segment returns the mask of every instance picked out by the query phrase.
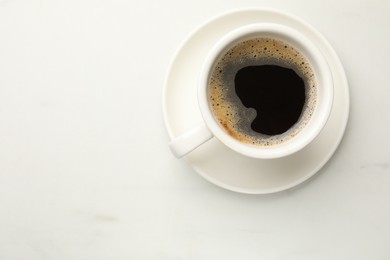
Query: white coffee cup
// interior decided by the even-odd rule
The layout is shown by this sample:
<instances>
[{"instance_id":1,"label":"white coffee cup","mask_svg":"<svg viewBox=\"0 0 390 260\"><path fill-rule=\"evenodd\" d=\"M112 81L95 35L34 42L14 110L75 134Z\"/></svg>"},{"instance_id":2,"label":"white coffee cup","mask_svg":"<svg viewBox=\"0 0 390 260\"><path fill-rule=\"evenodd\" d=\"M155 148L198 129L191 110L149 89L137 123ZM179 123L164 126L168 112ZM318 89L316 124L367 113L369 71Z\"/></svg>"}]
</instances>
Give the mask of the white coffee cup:
<instances>
[{"instance_id":1,"label":"white coffee cup","mask_svg":"<svg viewBox=\"0 0 390 260\"><path fill-rule=\"evenodd\" d=\"M244 26L230 32L219 40L208 53L201 69L198 85L198 103L204 122L190 131L172 140L169 145L175 156L179 158L189 153L213 137L218 139L229 148L243 155L251 157L265 159L278 158L290 155L297 152L312 142L321 131L325 125L331 111L333 100L333 83L331 71L325 58L318 48L305 36L296 30L283 25L268 23L258 23ZM300 51L306 57L315 76L317 84L317 90L316 105L313 114L308 122L298 134L290 140L282 143L269 146L262 146L250 145L236 139L227 133L220 125L217 121L210 107L208 99L207 91L209 79L215 63L219 56L230 46L250 38L268 38L280 40L287 43Z\"/></svg>"}]
</instances>

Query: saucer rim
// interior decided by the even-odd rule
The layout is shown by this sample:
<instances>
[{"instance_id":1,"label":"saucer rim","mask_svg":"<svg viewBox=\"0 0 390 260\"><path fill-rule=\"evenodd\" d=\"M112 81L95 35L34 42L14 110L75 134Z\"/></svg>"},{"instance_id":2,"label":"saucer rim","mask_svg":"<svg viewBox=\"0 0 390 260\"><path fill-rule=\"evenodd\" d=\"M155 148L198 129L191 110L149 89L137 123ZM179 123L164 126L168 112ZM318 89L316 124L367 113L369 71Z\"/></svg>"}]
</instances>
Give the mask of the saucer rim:
<instances>
[{"instance_id":1,"label":"saucer rim","mask_svg":"<svg viewBox=\"0 0 390 260\"><path fill-rule=\"evenodd\" d=\"M348 81L342 64L337 54L325 37L312 26L300 18L288 13L272 8L247 7L245 8L240 8L224 12L205 21L188 34L181 43L171 59L168 68L164 82L162 106L163 106L163 116L166 129L171 140L175 137L169 122L166 102L168 93L168 82L177 57L183 50L186 44L198 33L203 30L207 30L207 26L221 19L240 13L251 12L268 13L274 15L281 16L297 23L301 26L310 31L313 35L305 35L309 38L316 37L322 43L326 50L325 56L328 63L332 63L338 67L331 67L332 64L329 64L332 74L337 73L340 81L339 84L343 86L343 102L344 116L338 124L345 124L337 130L338 135L333 144L328 150L325 157L320 160L316 167L309 170L309 173L287 184L272 188L264 189L254 189L242 188L225 183L208 175L205 171L194 164L187 158L183 158L198 174L208 181L219 187L235 192L247 194L268 194L278 192L292 188L306 181L316 174L330 159L334 155L344 136L348 122L350 110L350 102ZM331 113L338 113L333 108L333 104ZM256 160L263 160L261 159L253 159ZM279 159L272 159L276 161Z\"/></svg>"}]
</instances>

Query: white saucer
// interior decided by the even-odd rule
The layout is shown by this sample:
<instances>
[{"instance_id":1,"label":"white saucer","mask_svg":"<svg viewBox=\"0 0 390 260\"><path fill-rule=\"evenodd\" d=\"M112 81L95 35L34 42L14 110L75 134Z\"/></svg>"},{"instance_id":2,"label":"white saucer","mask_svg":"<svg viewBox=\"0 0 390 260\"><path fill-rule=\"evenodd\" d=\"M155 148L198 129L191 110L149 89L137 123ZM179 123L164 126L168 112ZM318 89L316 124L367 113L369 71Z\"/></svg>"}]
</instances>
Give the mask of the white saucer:
<instances>
[{"instance_id":1,"label":"white saucer","mask_svg":"<svg viewBox=\"0 0 390 260\"><path fill-rule=\"evenodd\" d=\"M283 24L295 28L312 40L324 54L331 68L334 79L334 102L329 120L319 136L309 145L294 155L279 159L265 160L249 158L232 151L215 138L200 147L188 155L185 160L203 177L212 183L232 191L254 194L263 194L281 191L295 186L303 182L315 174L331 158L342 138L347 124L349 112L349 92L347 80L341 63L337 55L327 40L312 27L300 19L278 11L267 9L255 9L251 8L234 11L222 15L207 22L192 33L181 46L171 63L165 83L163 97L163 110L166 127L171 140L201 123L202 119L197 102L197 79L201 65L207 53L214 43L222 36L233 29L250 23L269 22Z\"/></svg>"}]
</instances>

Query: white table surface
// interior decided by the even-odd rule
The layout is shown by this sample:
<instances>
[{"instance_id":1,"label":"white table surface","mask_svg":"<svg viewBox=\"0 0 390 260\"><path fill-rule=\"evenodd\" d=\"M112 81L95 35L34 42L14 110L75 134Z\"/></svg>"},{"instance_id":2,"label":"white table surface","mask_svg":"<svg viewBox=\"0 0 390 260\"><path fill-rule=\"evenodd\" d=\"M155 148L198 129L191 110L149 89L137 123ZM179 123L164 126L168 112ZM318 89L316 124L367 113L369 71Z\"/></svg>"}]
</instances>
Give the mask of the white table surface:
<instances>
[{"instance_id":1,"label":"white table surface","mask_svg":"<svg viewBox=\"0 0 390 260\"><path fill-rule=\"evenodd\" d=\"M383 260L390 259L390 96L390 2L378 0L285 1L281 0L194 1L56 0L0 0L0 260L92 259L249 259L300 260L325 259ZM169 63L180 44L190 32L206 20L225 11L247 6L272 7L297 15L317 28L332 44L344 65L350 85L351 101L350 119L344 139L333 157L318 174L303 184L290 190L270 195L245 195L227 191L205 181L184 162L173 157L168 148L168 136L164 126L161 105L162 87Z\"/></svg>"}]
</instances>

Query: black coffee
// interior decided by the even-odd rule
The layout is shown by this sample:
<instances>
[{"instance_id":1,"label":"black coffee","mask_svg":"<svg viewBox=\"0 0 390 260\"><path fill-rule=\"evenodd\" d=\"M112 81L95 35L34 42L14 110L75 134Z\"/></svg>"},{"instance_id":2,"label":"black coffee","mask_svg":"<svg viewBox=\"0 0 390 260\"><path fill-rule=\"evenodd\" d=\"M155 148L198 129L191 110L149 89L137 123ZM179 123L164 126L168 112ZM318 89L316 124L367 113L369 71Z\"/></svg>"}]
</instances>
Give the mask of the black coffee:
<instances>
[{"instance_id":1,"label":"black coffee","mask_svg":"<svg viewBox=\"0 0 390 260\"><path fill-rule=\"evenodd\" d=\"M234 138L245 143L261 146L267 146L279 144L289 140L301 131L310 119L316 105L317 89L316 82L313 71L306 57L297 49L281 40L265 38L256 38L240 42L226 50L221 54L215 63L209 79L208 89L209 105L216 120L226 132Z\"/></svg>"},{"instance_id":2,"label":"black coffee","mask_svg":"<svg viewBox=\"0 0 390 260\"><path fill-rule=\"evenodd\" d=\"M245 107L251 107L255 109L257 114L251 125L252 130L265 135L277 135L282 134L291 128L297 122L301 115L305 101L305 85L303 80L294 70L275 65L260 65L256 66L248 66L240 69L237 73L234 80L235 88L235 92Z\"/></svg>"}]
</instances>

